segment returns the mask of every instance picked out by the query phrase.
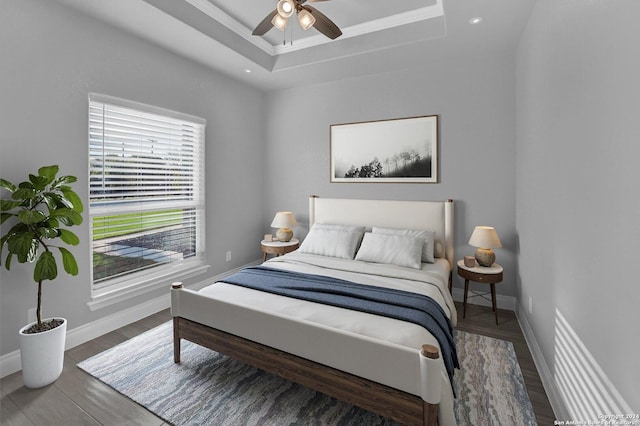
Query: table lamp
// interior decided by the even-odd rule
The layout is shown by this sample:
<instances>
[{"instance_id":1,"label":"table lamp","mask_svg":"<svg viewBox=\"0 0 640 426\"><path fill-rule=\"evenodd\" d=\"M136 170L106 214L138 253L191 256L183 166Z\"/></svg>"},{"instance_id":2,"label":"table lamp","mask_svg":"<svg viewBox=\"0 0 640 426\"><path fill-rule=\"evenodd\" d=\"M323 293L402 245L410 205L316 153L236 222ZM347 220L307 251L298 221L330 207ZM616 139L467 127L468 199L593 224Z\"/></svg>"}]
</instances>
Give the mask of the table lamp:
<instances>
[{"instance_id":1,"label":"table lamp","mask_svg":"<svg viewBox=\"0 0 640 426\"><path fill-rule=\"evenodd\" d=\"M277 212L270 226L274 228L279 228L276 233L276 237L282 242L286 242L290 241L293 236L293 232L290 228L298 225L292 212Z\"/></svg>"},{"instance_id":2,"label":"table lamp","mask_svg":"<svg viewBox=\"0 0 640 426\"><path fill-rule=\"evenodd\" d=\"M489 267L495 262L495 254L491 248L498 248L502 247L499 237L494 227L486 226L476 226L469 240L469 244L477 248L475 252L475 258L479 265Z\"/></svg>"}]
</instances>

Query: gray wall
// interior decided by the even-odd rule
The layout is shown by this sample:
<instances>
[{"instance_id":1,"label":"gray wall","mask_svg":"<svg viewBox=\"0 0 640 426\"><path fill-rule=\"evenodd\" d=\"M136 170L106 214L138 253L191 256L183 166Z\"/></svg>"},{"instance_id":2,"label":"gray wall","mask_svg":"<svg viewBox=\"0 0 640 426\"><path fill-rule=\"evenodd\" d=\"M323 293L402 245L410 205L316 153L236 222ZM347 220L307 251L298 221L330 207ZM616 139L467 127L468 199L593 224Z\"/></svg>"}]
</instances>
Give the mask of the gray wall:
<instances>
[{"instance_id":1,"label":"gray wall","mask_svg":"<svg viewBox=\"0 0 640 426\"><path fill-rule=\"evenodd\" d=\"M265 232L273 232L268 227L275 211L288 209L294 211L300 225L295 231L301 237L308 231L308 197L311 193L324 197L347 197L380 199L455 200L455 227L456 256L472 255L475 249L466 244L475 225L491 225L496 227L504 247L496 250L497 261L505 267L505 282L497 287L498 292L509 296L515 293L515 56L508 54L477 58L462 58L419 68L270 93L268 97L267 138L266 156L268 164L266 179L268 191L264 220ZM440 184L397 184L329 183L329 128L334 124L416 116L439 114ZM455 277L454 283L460 287L459 278Z\"/></svg>"},{"instance_id":2,"label":"gray wall","mask_svg":"<svg viewBox=\"0 0 640 426\"><path fill-rule=\"evenodd\" d=\"M518 262L519 266L518 289L522 312L530 325L552 374L558 379L561 362L566 361L579 372L579 346L566 348L572 336L580 340L636 413L640 412L640 341L638 337L640 286L636 274L640 210L638 162L640 155L640 80L639 27L640 2L633 0L606 2L538 0L518 49L517 64L517 232L519 243ZM576 400L601 389L590 389L584 383L564 392L564 398ZM574 379L588 382L593 378L576 373ZM528 313L528 301L531 296L533 303L532 313ZM596 401L586 402L586 407L597 408Z\"/></svg>"},{"instance_id":3,"label":"gray wall","mask_svg":"<svg viewBox=\"0 0 640 426\"><path fill-rule=\"evenodd\" d=\"M77 187L87 205L87 157L87 100L89 92L103 93L199 116L207 120L206 143L207 257L211 267L206 275L214 275L257 259L260 255L258 244L262 231L263 204L262 177L264 173L262 135L264 127L264 94L136 38L79 14L51 1L3 0L0 15L0 176L11 181L23 180L42 165L59 164L64 173L79 176ZM71 329L166 293L160 290L92 313L85 304L90 300L89 241L89 221L85 221L77 233L83 242L73 250L82 268L77 278L63 274L54 282L45 282L43 316L66 316ZM1 353L6 354L18 348L17 331L27 321L27 310L36 305L36 287L31 278L31 270L15 263L10 273L2 268L0 288ZM232 262L225 262L226 250L232 250ZM206 277L200 275L187 282L198 282Z\"/></svg>"}]
</instances>

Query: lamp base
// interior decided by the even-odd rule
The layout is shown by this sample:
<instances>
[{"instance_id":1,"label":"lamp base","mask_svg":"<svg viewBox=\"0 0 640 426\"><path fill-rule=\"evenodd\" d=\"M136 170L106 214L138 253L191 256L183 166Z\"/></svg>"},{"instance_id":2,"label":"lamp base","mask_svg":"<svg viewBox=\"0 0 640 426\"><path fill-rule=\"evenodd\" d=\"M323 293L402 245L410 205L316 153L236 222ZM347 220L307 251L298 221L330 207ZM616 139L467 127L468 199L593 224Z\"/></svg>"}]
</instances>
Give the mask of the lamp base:
<instances>
[{"instance_id":1,"label":"lamp base","mask_svg":"<svg viewBox=\"0 0 640 426\"><path fill-rule=\"evenodd\" d=\"M475 252L475 258L480 266L489 267L494 264L496 259L495 254L492 249L481 248L477 248Z\"/></svg>"},{"instance_id":2,"label":"lamp base","mask_svg":"<svg viewBox=\"0 0 640 426\"><path fill-rule=\"evenodd\" d=\"M276 236L278 240L283 242L287 242L291 240L293 236L293 231L289 228L279 228L277 232L276 231Z\"/></svg>"}]
</instances>

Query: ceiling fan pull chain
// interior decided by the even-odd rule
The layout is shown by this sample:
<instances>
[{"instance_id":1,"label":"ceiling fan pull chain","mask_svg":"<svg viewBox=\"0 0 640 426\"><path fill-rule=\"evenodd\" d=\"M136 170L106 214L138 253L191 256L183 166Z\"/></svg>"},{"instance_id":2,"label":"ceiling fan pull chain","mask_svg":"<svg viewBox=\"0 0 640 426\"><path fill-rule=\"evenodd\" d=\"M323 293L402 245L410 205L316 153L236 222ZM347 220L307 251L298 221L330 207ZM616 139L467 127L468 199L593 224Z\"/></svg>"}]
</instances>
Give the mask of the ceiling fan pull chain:
<instances>
[{"instance_id":1,"label":"ceiling fan pull chain","mask_svg":"<svg viewBox=\"0 0 640 426\"><path fill-rule=\"evenodd\" d=\"M292 29L293 25L289 27L290 33L290 46L294 45L293 44L293 31Z\"/></svg>"}]
</instances>

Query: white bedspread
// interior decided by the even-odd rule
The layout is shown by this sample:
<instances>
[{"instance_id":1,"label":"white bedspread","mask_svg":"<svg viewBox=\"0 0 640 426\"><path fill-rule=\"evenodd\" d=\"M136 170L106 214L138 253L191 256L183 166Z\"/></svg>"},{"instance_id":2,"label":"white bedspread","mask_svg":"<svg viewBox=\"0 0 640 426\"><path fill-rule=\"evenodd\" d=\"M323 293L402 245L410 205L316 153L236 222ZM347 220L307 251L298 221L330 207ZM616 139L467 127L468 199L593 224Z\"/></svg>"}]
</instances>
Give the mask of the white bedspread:
<instances>
[{"instance_id":1,"label":"white bedspread","mask_svg":"<svg viewBox=\"0 0 640 426\"><path fill-rule=\"evenodd\" d=\"M286 297L220 282L203 288L194 299L188 293L180 296L183 301L172 301L173 315L178 315L312 360L419 396L421 392L419 358L417 354L422 344L431 344L439 348L437 340L421 326L399 320ZM439 303L454 325L456 324L456 310L448 289L449 265L446 260L438 259L435 264L423 264L422 271L391 265L375 264L292 252L265 262L265 266L299 272L330 276L363 284L393 288L427 295ZM456 424L453 415L453 396L446 371L443 364L441 373L442 391L440 406L440 424ZM214 303L202 302L203 296Z\"/></svg>"},{"instance_id":2,"label":"white bedspread","mask_svg":"<svg viewBox=\"0 0 640 426\"><path fill-rule=\"evenodd\" d=\"M293 252L283 256L273 258L263 264L270 267L298 272L329 276L363 284L378 286L412 292L429 296L439 303L455 327L457 320L455 306L451 294L448 289L448 284L450 265L445 259L436 259L435 263L422 263L422 269L418 270L394 265L372 263Z\"/></svg>"}]
</instances>

